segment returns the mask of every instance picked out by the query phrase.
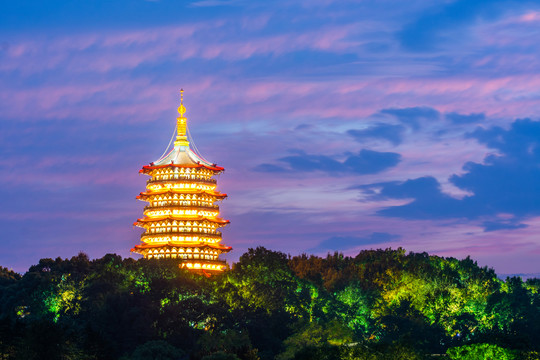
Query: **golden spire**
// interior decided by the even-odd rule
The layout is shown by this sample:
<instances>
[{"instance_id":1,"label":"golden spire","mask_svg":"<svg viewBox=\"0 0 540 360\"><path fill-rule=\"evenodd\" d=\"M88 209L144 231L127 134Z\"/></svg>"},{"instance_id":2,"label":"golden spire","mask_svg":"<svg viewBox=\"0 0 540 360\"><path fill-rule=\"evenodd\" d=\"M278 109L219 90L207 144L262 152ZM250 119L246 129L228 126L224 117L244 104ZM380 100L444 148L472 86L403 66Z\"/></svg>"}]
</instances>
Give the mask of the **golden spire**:
<instances>
[{"instance_id":1,"label":"golden spire","mask_svg":"<svg viewBox=\"0 0 540 360\"><path fill-rule=\"evenodd\" d=\"M180 98L180 105L178 108L178 112L180 116L177 119L177 135L175 143L175 147L182 146L189 147L189 143L187 139L187 118L184 117L184 113L186 112L186 108L183 104L183 94L184 90L182 88L180 91L181 100Z\"/></svg>"}]
</instances>

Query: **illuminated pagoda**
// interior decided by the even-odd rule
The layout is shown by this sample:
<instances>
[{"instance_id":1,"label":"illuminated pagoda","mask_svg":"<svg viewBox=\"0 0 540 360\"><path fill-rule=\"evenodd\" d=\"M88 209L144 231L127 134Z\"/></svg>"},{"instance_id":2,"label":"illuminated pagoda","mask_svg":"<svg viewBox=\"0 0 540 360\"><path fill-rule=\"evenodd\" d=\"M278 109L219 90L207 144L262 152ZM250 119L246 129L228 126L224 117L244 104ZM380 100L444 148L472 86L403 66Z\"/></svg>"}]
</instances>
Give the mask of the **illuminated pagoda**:
<instances>
[{"instance_id":1,"label":"illuminated pagoda","mask_svg":"<svg viewBox=\"0 0 540 360\"><path fill-rule=\"evenodd\" d=\"M147 181L146 190L136 198L149 203L144 209L144 217L133 224L146 230L141 236L141 243L130 250L140 254L147 258L170 258L182 260L181 266L208 274L220 272L227 268L226 262L218 259L219 255L228 252L233 248L221 244L221 232L217 230L230 222L219 217L219 206L215 203L228 195L216 191L217 183L213 176L221 173L225 169L205 160L202 156L191 149L188 139L189 131L187 127L186 109L183 104L183 90L181 90L181 101L178 111L176 138L173 149L169 152L165 151L164 155L158 160L143 167L139 172L152 177Z\"/></svg>"}]
</instances>

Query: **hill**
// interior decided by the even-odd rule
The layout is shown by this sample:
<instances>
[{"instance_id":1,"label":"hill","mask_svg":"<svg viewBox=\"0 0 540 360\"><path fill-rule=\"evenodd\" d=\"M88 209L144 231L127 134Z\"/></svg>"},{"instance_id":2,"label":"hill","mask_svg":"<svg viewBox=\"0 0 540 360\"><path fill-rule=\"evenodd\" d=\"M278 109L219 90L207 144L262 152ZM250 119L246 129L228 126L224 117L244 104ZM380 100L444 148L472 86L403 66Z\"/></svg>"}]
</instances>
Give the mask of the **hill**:
<instances>
[{"instance_id":1,"label":"hill","mask_svg":"<svg viewBox=\"0 0 540 360\"><path fill-rule=\"evenodd\" d=\"M331 253L326 258L304 255L292 257L260 247L243 254L231 270L222 275L208 278L179 269L176 261L123 259L113 253L92 261L83 253L70 259L42 259L22 276L0 267L0 359L97 359L101 360L176 359L244 359L430 359L441 354L449 359L540 359L540 280L515 277L499 280L493 270L479 266L469 258L462 260L432 256L426 253L406 253L403 249L365 250L353 258Z\"/></svg>"}]
</instances>

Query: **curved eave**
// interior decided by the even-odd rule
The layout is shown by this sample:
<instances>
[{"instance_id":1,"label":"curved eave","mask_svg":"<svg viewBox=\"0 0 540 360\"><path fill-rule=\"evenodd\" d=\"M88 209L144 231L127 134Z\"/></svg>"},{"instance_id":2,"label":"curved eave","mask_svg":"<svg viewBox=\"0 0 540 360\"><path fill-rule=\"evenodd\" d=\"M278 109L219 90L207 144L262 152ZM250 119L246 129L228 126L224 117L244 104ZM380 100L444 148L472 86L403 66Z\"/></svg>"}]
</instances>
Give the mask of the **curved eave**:
<instances>
[{"instance_id":1,"label":"curved eave","mask_svg":"<svg viewBox=\"0 0 540 360\"><path fill-rule=\"evenodd\" d=\"M156 165L144 165L142 169L138 172L141 173L145 173L145 174L152 171L152 170L169 167L186 168L203 168L203 167L216 172L221 172L225 169L224 168L216 165L212 166L200 163L198 164L178 164L170 163L172 164Z\"/></svg>"},{"instance_id":2,"label":"curved eave","mask_svg":"<svg viewBox=\"0 0 540 360\"><path fill-rule=\"evenodd\" d=\"M136 225L139 223L146 223L160 221L170 219L170 220L191 221L207 221L211 222L225 225L230 223L230 221L219 218L213 219L201 216L197 216L191 217L184 216L166 215L168 216L155 217L151 218L147 217L145 218L139 219L133 224Z\"/></svg>"},{"instance_id":3,"label":"curved eave","mask_svg":"<svg viewBox=\"0 0 540 360\"><path fill-rule=\"evenodd\" d=\"M134 252L139 249L143 250L145 249L165 247L176 247L203 248L207 247L212 249L228 251L232 250L232 247L218 244L199 243L191 242L168 242L164 244L143 244L137 245L130 251Z\"/></svg>"},{"instance_id":4,"label":"curved eave","mask_svg":"<svg viewBox=\"0 0 540 360\"><path fill-rule=\"evenodd\" d=\"M220 197L224 198L227 197L227 194L213 191L205 190L193 189L195 190L187 189L180 189L168 188L166 189L149 192L142 192L135 198L139 199L142 197L156 195L162 195L167 193L186 194L198 194L205 193L212 196Z\"/></svg>"}]
</instances>

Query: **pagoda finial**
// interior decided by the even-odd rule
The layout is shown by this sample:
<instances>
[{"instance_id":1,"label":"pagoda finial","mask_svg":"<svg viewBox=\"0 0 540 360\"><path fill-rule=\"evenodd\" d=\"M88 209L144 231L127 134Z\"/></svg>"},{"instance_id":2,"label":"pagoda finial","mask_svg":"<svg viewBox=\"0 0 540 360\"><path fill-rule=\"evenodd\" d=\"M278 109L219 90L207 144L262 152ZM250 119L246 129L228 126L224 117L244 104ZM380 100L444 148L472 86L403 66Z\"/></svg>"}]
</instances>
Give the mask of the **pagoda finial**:
<instances>
[{"instance_id":1,"label":"pagoda finial","mask_svg":"<svg viewBox=\"0 0 540 360\"><path fill-rule=\"evenodd\" d=\"M175 146L183 146L188 147L189 143L187 139L187 118L184 117L186 110L185 106L183 104L183 94L184 90L182 88L180 91L181 100L180 98L180 105L178 108L178 112L180 116L177 119L177 137L175 142Z\"/></svg>"},{"instance_id":2,"label":"pagoda finial","mask_svg":"<svg viewBox=\"0 0 540 360\"><path fill-rule=\"evenodd\" d=\"M186 109L184 105L183 104L183 94L184 90L182 88L180 91L181 100L180 98L180 106L178 108L178 113L179 113L182 118L183 116L183 115L186 111Z\"/></svg>"}]
</instances>

